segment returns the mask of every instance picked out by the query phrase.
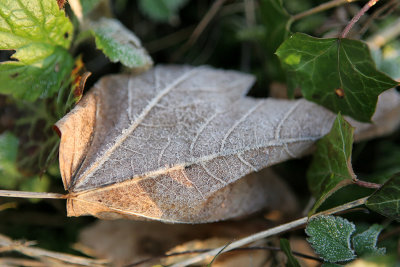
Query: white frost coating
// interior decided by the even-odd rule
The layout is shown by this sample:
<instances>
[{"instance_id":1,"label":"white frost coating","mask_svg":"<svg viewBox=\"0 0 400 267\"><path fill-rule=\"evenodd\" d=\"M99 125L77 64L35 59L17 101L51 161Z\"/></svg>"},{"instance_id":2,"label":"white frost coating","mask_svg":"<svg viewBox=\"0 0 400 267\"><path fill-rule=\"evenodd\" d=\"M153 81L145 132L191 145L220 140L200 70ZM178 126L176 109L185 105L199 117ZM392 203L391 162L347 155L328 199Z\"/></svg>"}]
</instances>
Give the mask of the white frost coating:
<instances>
[{"instance_id":1,"label":"white frost coating","mask_svg":"<svg viewBox=\"0 0 400 267\"><path fill-rule=\"evenodd\" d=\"M239 179L252 172L307 153L315 141L330 131L335 115L320 106L304 100L255 99L243 96L254 82L254 78L249 75L233 71L216 70L208 67L172 66L159 66L139 76L117 75L103 78L85 97L92 96L96 101L96 117L93 123L93 135L81 161L71 173L69 190L77 196L74 204L69 205L72 215L91 213L97 215L99 211L86 206L79 210L84 203L96 203L111 210L169 222L199 222L214 221L242 215L260 208L265 204L265 196L279 198L279 192L265 193L255 181L242 182L239 187L235 187ZM395 111L390 125L397 125L400 97L394 92L388 92L391 104L378 109L375 125L352 123L356 128L356 133L365 133L372 129L383 129L385 113ZM378 132L389 132L394 126ZM258 191L256 198L249 197ZM69 153L75 151L63 149ZM80 113L85 117L85 110ZM74 141L68 144L73 147Z\"/></svg>"},{"instance_id":2,"label":"white frost coating","mask_svg":"<svg viewBox=\"0 0 400 267\"><path fill-rule=\"evenodd\" d=\"M120 62L126 66L132 68L147 68L154 63L142 45L140 41L133 32L126 28L116 19L102 18L97 21L92 21L90 25L94 32L97 47L103 50L104 54L113 62Z\"/></svg>"},{"instance_id":3,"label":"white frost coating","mask_svg":"<svg viewBox=\"0 0 400 267\"><path fill-rule=\"evenodd\" d=\"M167 87L161 91L161 93L154 98L145 108L139 116L133 122L129 128L122 131L122 135L118 137L114 144L103 154L103 156L98 159L97 162L80 177L79 180L84 180L85 178L89 179L95 171L99 169L102 165L110 156L116 149L120 147L124 140L130 135L149 113L152 108L167 94L177 85L189 77L194 74L195 68L193 71L185 73L177 79L171 84ZM133 103L129 103L129 107L128 111L132 111L130 108ZM132 90L128 90L128 92Z\"/></svg>"}]
</instances>

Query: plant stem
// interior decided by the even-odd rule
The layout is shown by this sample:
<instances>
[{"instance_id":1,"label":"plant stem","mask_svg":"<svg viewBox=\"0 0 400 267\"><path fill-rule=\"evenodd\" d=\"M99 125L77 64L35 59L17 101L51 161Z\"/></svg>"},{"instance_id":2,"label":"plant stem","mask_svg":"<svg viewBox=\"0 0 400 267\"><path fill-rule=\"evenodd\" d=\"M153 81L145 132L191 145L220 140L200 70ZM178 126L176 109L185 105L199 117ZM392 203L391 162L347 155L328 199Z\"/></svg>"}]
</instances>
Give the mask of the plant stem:
<instances>
[{"instance_id":1,"label":"plant stem","mask_svg":"<svg viewBox=\"0 0 400 267\"><path fill-rule=\"evenodd\" d=\"M359 0L331 0L331 1L324 3L311 9L305 11L296 15L292 16L292 20L295 21L307 16L315 14L340 5L347 3L358 1Z\"/></svg>"},{"instance_id":2,"label":"plant stem","mask_svg":"<svg viewBox=\"0 0 400 267\"><path fill-rule=\"evenodd\" d=\"M42 198L57 199L64 199L68 198L68 195L60 194L56 193L36 192L19 191L7 190L0 190L0 196L5 197L9 197L28 198L37 198L44 199Z\"/></svg>"},{"instance_id":3,"label":"plant stem","mask_svg":"<svg viewBox=\"0 0 400 267\"><path fill-rule=\"evenodd\" d=\"M369 0L367 4L365 4L361 10L355 15L345 28L342 33L340 37L341 38L345 38L354 25L361 17L363 15L374 5L380 0Z\"/></svg>"},{"instance_id":4,"label":"plant stem","mask_svg":"<svg viewBox=\"0 0 400 267\"><path fill-rule=\"evenodd\" d=\"M210 257L217 255L223 248L225 253L226 252L231 250L248 244L258 240L278 234L285 232L289 230L306 224L309 218L308 217L304 217L297 220L266 230L257 233L231 243L227 246L223 246L201 254L187 260L172 265L172 267L181 267L190 265L198 262ZM323 212L315 214L312 217L320 215L332 214L352 208L359 206L364 204L368 197L365 197L345 204Z\"/></svg>"},{"instance_id":5,"label":"plant stem","mask_svg":"<svg viewBox=\"0 0 400 267\"><path fill-rule=\"evenodd\" d=\"M363 181L358 179L353 179L354 183L359 186L367 188L371 188L376 189L380 188L383 185L379 184L370 182Z\"/></svg>"}]
</instances>

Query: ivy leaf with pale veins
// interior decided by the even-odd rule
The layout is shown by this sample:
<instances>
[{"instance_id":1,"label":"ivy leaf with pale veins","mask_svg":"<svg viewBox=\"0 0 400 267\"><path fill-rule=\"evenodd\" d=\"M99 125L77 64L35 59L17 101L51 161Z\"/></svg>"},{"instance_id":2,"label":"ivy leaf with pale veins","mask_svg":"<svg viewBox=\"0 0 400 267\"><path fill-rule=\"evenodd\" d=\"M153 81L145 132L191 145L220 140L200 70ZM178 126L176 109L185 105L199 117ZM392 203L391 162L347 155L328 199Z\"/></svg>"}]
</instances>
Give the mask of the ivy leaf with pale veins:
<instances>
[{"instance_id":1,"label":"ivy leaf with pale veins","mask_svg":"<svg viewBox=\"0 0 400 267\"><path fill-rule=\"evenodd\" d=\"M312 213L332 194L341 188L352 183L353 179L355 176L352 168L351 159L354 129L339 113L329 133L317 142L317 149L313 155L313 159L307 173L307 177L309 188L313 195L317 200L311 212Z\"/></svg>"},{"instance_id":2,"label":"ivy leaf with pale veins","mask_svg":"<svg viewBox=\"0 0 400 267\"><path fill-rule=\"evenodd\" d=\"M279 57L282 64L288 73L289 84L293 84L301 87L302 93L306 99L322 105L333 111L348 115L360 121L369 122L375 111L378 96L384 91L396 86L398 83L385 74L377 70L371 56L367 45L360 41L341 38L330 38L322 39L313 37L300 33L296 33L284 42L276 52Z\"/></svg>"},{"instance_id":3,"label":"ivy leaf with pale veins","mask_svg":"<svg viewBox=\"0 0 400 267\"><path fill-rule=\"evenodd\" d=\"M97 21L90 22L93 34L94 35L97 48L102 50L105 55L113 62L120 62L125 66L131 68L146 69L152 66L153 62L146 50L142 46L140 41L133 32L126 28L116 19L102 18Z\"/></svg>"},{"instance_id":4,"label":"ivy leaf with pale veins","mask_svg":"<svg viewBox=\"0 0 400 267\"><path fill-rule=\"evenodd\" d=\"M400 221L400 173L397 173L391 177L391 178L369 197L365 205L370 209L383 215L390 218Z\"/></svg>"},{"instance_id":5,"label":"ivy leaf with pale veins","mask_svg":"<svg viewBox=\"0 0 400 267\"><path fill-rule=\"evenodd\" d=\"M207 67L175 66L158 66L140 75L114 75L103 78L86 94L73 110L57 123L61 136L59 160L64 186L69 191L67 204L69 217L90 214L100 217L114 217L145 218L168 222L197 223L216 221L249 214L283 198L281 190L275 190L269 179L259 179L248 174L288 159L308 153L316 140L328 133L335 118L334 114L324 108L303 99L294 101L273 99L256 99L244 96L254 82L254 76L233 71L218 70ZM356 123L359 135L374 135L393 129L381 125L397 124L400 118L400 98L397 92L389 91L382 96L375 124ZM397 116L386 117L388 111L396 111Z\"/></svg>"},{"instance_id":6,"label":"ivy leaf with pale veins","mask_svg":"<svg viewBox=\"0 0 400 267\"><path fill-rule=\"evenodd\" d=\"M383 226L376 224L375 224L365 231L361 233L356 235L352 238L354 250L359 257L364 256L381 255L385 254L386 250L385 248L377 248L376 245L378 237L383 228Z\"/></svg>"},{"instance_id":7,"label":"ivy leaf with pale veins","mask_svg":"<svg viewBox=\"0 0 400 267\"><path fill-rule=\"evenodd\" d=\"M307 240L314 249L317 254L326 261L331 262L338 262L347 261L355 258L354 252L350 244L350 238L355 229L355 225L342 217L330 216L321 215L310 219L305 230L306 234L310 237Z\"/></svg>"},{"instance_id":8,"label":"ivy leaf with pale veins","mask_svg":"<svg viewBox=\"0 0 400 267\"><path fill-rule=\"evenodd\" d=\"M6 94L10 94L17 98L33 101L40 97L43 98L51 96L59 89L61 84L69 74L73 65L73 59L68 52L72 36L72 25L65 15L64 11L59 9L57 1L51 0L41 0L23 1L5 0L0 3L0 49L13 50L17 51L12 57L19 61L8 61L0 63L0 93Z\"/></svg>"}]
</instances>

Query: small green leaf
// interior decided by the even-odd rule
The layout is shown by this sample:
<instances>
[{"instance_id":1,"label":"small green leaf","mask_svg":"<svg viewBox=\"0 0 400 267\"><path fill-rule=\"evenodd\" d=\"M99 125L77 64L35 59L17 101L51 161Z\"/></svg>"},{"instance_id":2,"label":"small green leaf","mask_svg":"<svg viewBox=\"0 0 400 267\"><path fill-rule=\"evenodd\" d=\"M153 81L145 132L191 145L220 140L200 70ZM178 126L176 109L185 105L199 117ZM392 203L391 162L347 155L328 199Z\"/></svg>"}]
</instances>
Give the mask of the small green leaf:
<instances>
[{"instance_id":1,"label":"small green leaf","mask_svg":"<svg viewBox=\"0 0 400 267\"><path fill-rule=\"evenodd\" d=\"M363 122L370 122L371 118L375 111L378 97L380 93L397 85L398 83L385 74L377 70L371 56L367 45L360 41L340 38L330 38L324 39L316 38L300 33L296 33L284 42L278 49L276 53L279 57L284 68L288 72L288 79L295 80L289 84L300 86L303 94L306 99L313 101L324 106L335 112L341 112Z\"/></svg>"},{"instance_id":2,"label":"small green leaf","mask_svg":"<svg viewBox=\"0 0 400 267\"><path fill-rule=\"evenodd\" d=\"M333 124L331 131L325 136L317 142L317 149L314 153L312 162L307 172L307 179L310 190L317 201L312 210L311 213L315 212L316 210L328 197L341 188L352 183L352 180L354 176L351 163L351 158L354 128L339 114Z\"/></svg>"},{"instance_id":3,"label":"small green leaf","mask_svg":"<svg viewBox=\"0 0 400 267\"><path fill-rule=\"evenodd\" d=\"M73 64L73 60L67 50L70 46L72 35L72 25L65 15L64 11L60 10L55 0L39 0L23 1L5 0L0 3L0 49L17 50L13 57L19 61L8 61L0 63L0 93L11 94L15 97L31 101L35 100L39 97L48 97L57 92L62 82L71 71Z\"/></svg>"},{"instance_id":4,"label":"small green leaf","mask_svg":"<svg viewBox=\"0 0 400 267\"><path fill-rule=\"evenodd\" d=\"M381 255L385 254L386 250L385 248L377 248L376 245L378 236L383 228L383 226L376 224L374 224L367 230L361 233L354 236L352 240L353 242L353 246L355 251L358 256Z\"/></svg>"},{"instance_id":5,"label":"small green leaf","mask_svg":"<svg viewBox=\"0 0 400 267\"><path fill-rule=\"evenodd\" d=\"M131 31L126 28L118 21L114 19L103 18L95 22L92 22L91 24L95 38L97 48L101 49L108 58L113 62L120 62L124 65L130 68L139 68L148 69L153 63L151 58L142 46L140 41Z\"/></svg>"},{"instance_id":6,"label":"small green leaf","mask_svg":"<svg viewBox=\"0 0 400 267\"><path fill-rule=\"evenodd\" d=\"M300 267L300 265L296 258L293 255L291 251L289 240L281 238L283 239L280 239L280 247L281 249L285 254L287 258L287 261L286 266L289 267Z\"/></svg>"},{"instance_id":7,"label":"small green leaf","mask_svg":"<svg viewBox=\"0 0 400 267\"><path fill-rule=\"evenodd\" d=\"M179 9L183 7L188 1L186 0L139 0L139 7L143 13L147 15L152 19L159 22L170 22L178 17L177 13L178 13Z\"/></svg>"},{"instance_id":8,"label":"small green leaf","mask_svg":"<svg viewBox=\"0 0 400 267\"><path fill-rule=\"evenodd\" d=\"M368 208L381 214L387 217L392 218L400 222L400 172L394 175L384 184L367 199L366 205Z\"/></svg>"},{"instance_id":9,"label":"small green leaf","mask_svg":"<svg viewBox=\"0 0 400 267\"><path fill-rule=\"evenodd\" d=\"M307 240L311 245L319 256L323 258L325 261L332 262L336 262L347 261L355 258L354 252L350 246L350 237L355 230L354 224L341 217L327 216L321 215L310 219L305 230L309 237Z\"/></svg>"}]
</instances>

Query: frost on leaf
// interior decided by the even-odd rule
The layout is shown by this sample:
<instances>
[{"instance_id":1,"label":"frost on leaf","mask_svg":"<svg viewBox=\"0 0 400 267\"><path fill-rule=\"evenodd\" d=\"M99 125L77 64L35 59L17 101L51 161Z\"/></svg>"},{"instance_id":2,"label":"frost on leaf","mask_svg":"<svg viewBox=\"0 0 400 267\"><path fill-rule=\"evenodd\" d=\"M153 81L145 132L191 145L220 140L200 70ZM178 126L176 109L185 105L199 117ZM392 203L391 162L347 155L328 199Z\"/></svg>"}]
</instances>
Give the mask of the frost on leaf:
<instances>
[{"instance_id":1,"label":"frost on leaf","mask_svg":"<svg viewBox=\"0 0 400 267\"><path fill-rule=\"evenodd\" d=\"M331 262L347 261L356 257L350 244L350 237L355 230L354 224L341 217L327 216L322 215L322 216L315 217L310 219L305 230L309 238L307 239L318 255L326 261Z\"/></svg>"},{"instance_id":2,"label":"frost on leaf","mask_svg":"<svg viewBox=\"0 0 400 267\"><path fill-rule=\"evenodd\" d=\"M268 191L268 179L238 179L250 173L294 157L299 157L308 152L315 141L328 132L335 117L332 113L321 107L305 100L294 101L270 99L255 99L244 96L255 80L252 76L234 71L217 70L209 67L169 66L159 66L139 76L115 75L102 78L73 110L56 124L62 134L60 148L60 167L65 188L70 191L68 203L68 216L91 214L100 217L138 217L171 222L197 223L222 220L250 213L268 204L265 198L278 199L280 192ZM399 116L383 119L389 109L399 114L400 98L393 90L384 97L386 105L382 105L381 116L374 125L355 123L356 134L377 135L376 128L390 130L397 125Z\"/></svg>"},{"instance_id":3,"label":"frost on leaf","mask_svg":"<svg viewBox=\"0 0 400 267\"><path fill-rule=\"evenodd\" d=\"M140 40L135 35L135 34L123 26L118 20L106 18L101 18L100 20L90 23L93 30L93 34L95 37L97 48L101 49L108 58L113 62L120 62L124 65L130 68L139 68L146 69L153 65L153 61L141 44Z\"/></svg>"},{"instance_id":4,"label":"frost on leaf","mask_svg":"<svg viewBox=\"0 0 400 267\"><path fill-rule=\"evenodd\" d=\"M384 227L380 225L376 224L375 224L370 227L370 228L363 232L356 235L352 238L354 248L358 256L384 255L386 253L386 249L384 248L377 248L376 244L378 240L378 237L380 233Z\"/></svg>"}]
</instances>

